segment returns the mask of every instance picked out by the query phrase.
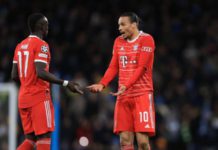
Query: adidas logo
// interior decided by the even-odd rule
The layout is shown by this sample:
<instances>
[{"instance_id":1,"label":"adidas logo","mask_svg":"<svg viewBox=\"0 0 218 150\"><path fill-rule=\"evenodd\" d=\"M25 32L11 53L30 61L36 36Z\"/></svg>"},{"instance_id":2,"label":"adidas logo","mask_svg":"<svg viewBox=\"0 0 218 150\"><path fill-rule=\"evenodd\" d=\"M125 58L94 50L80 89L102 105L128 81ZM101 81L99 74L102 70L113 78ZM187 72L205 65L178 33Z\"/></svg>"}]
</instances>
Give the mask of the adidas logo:
<instances>
[{"instance_id":1,"label":"adidas logo","mask_svg":"<svg viewBox=\"0 0 218 150\"><path fill-rule=\"evenodd\" d=\"M144 128L150 128L149 124L148 124L144 126L146 127Z\"/></svg>"}]
</instances>

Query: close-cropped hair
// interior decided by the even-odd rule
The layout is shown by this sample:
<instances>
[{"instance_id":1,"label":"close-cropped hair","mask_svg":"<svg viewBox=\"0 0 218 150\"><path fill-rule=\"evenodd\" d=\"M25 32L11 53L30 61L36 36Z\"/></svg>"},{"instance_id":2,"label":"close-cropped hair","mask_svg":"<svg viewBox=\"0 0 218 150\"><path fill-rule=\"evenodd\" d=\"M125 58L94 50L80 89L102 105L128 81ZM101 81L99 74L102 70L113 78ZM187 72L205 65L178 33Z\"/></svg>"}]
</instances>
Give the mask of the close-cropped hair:
<instances>
[{"instance_id":1,"label":"close-cropped hair","mask_svg":"<svg viewBox=\"0 0 218 150\"><path fill-rule=\"evenodd\" d=\"M36 25L39 20L44 17L44 15L40 13L34 13L30 15L29 15L27 23L28 25L28 29L29 27L30 32L34 32L36 29Z\"/></svg>"}]
</instances>

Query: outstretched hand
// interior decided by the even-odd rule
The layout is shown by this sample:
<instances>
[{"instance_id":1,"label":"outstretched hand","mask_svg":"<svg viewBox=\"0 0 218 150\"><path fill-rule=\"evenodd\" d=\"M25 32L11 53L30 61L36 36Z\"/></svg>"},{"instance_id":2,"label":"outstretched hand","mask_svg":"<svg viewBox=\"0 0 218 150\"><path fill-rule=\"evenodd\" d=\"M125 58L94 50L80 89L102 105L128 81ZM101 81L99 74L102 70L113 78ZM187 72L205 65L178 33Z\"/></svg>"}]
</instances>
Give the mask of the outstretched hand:
<instances>
[{"instance_id":1,"label":"outstretched hand","mask_svg":"<svg viewBox=\"0 0 218 150\"><path fill-rule=\"evenodd\" d=\"M94 93L100 92L104 89L104 85L99 83L100 84L93 84L89 86L86 87L88 90Z\"/></svg>"},{"instance_id":2,"label":"outstretched hand","mask_svg":"<svg viewBox=\"0 0 218 150\"><path fill-rule=\"evenodd\" d=\"M126 90L126 86L123 85L122 84L117 92L110 92L111 95L116 96L122 95Z\"/></svg>"},{"instance_id":3,"label":"outstretched hand","mask_svg":"<svg viewBox=\"0 0 218 150\"><path fill-rule=\"evenodd\" d=\"M71 91L75 93L77 93L82 95L84 93L81 89L80 85L79 84L72 81L68 81L70 82L68 83L67 88Z\"/></svg>"}]
</instances>

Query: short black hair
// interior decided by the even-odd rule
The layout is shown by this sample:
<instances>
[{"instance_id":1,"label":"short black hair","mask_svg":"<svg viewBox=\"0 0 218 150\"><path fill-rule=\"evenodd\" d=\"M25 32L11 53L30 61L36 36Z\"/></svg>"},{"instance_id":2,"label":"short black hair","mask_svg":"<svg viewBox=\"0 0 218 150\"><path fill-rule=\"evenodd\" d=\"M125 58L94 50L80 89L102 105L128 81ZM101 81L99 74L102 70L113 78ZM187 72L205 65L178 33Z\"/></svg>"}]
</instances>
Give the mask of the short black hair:
<instances>
[{"instance_id":1,"label":"short black hair","mask_svg":"<svg viewBox=\"0 0 218 150\"><path fill-rule=\"evenodd\" d=\"M28 16L28 22L27 20L28 27L30 32L35 32L36 28L36 25L39 20L45 17L43 14L39 13L34 13Z\"/></svg>"},{"instance_id":2,"label":"short black hair","mask_svg":"<svg viewBox=\"0 0 218 150\"><path fill-rule=\"evenodd\" d=\"M132 12L125 12L121 14L120 17L129 17L129 18L132 24L133 23L135 22L139 27L140 19L136 13Z\"/></svg>"}]
</instances>

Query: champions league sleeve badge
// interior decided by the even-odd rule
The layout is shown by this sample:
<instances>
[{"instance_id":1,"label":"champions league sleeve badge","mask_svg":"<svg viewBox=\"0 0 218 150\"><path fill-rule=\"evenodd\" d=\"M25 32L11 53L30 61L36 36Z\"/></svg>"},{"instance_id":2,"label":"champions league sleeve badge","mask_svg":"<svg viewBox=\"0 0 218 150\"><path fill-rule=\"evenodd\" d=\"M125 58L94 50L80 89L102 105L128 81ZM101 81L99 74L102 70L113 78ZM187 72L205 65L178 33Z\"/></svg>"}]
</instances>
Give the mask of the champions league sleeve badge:
<instances>
[{"instance_id":1,"label":"champions league sleeve badge","mask_svg":"<svg viewBox=\"0 0 218 150\"><path fill-rule=\"evenodd\" d=\"M48 51L48 46L43 45L41 48L41 50L43 53L47 53Z\"/></svg>"}]
</instances>

